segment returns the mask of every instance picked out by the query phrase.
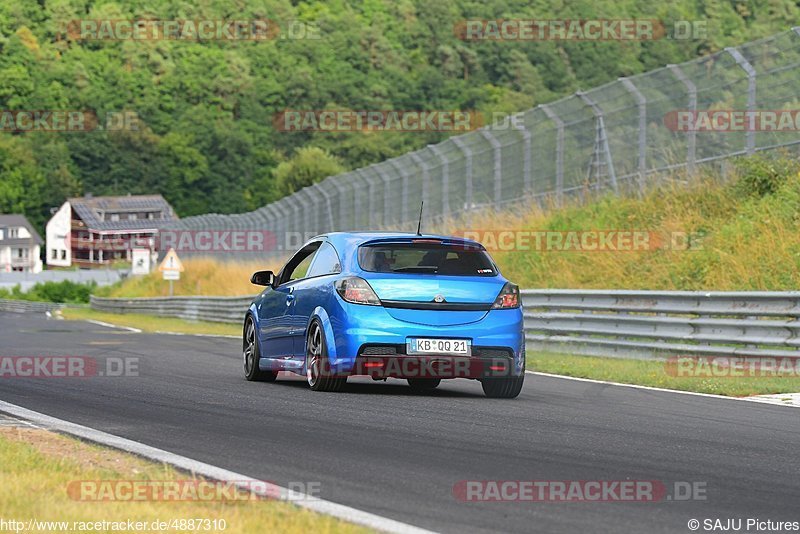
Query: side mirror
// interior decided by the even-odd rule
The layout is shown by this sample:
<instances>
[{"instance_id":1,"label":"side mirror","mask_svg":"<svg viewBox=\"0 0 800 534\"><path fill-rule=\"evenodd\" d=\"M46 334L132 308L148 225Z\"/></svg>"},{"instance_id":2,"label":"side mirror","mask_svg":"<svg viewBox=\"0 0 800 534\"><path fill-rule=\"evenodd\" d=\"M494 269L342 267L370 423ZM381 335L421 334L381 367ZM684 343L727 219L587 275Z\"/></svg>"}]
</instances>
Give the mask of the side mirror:
<instances>
[{"instance_id":1,"label":"side mirror","mask_svg":"<svg viewBox=\"0 0 800 534\"><path fill-rule=\"evenodd\" d=\"M265 286L272 286L274 282L275 277L272 271L257 271L252 275L250 280L252 284L256 285Z\"/></svg>"}]
</instances>

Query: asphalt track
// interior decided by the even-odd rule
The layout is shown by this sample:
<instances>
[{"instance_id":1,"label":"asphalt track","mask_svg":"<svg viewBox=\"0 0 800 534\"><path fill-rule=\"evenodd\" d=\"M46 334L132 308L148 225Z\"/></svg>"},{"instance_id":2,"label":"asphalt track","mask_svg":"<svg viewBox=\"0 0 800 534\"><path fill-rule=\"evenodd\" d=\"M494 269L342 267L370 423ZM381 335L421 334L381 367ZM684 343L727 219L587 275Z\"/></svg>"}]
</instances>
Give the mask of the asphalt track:
<instances>
[{"instance_id":1,"label":"asphalt track","mask_svg":"<svg viewBox=\"0 0 800 534\"><path fill-rule=\"evenodd\" d=\"M446 532L689 532L688 520L752 518L776 521L800 521L800 409L528 375L521 397L512 401L484 399L479 383L463 380L446 382L431 394L413 395L403 381L352 380L341 394L310 392L302 380L271 383L248 383L242 377L239 340L221 338L133 333L82 322L55 321L42 315L0 314L0 356L83 356L139 359L139 376L78 378L0 378L0 400L140 442L247 475L286 486L293 482L320 482L322 498L424 528ZM454 497L453 486L463 480L643 480L663 482L670 491L675 481L705 483L706 500L637 502L463 502Z\"/></svg>"}]
</instances>

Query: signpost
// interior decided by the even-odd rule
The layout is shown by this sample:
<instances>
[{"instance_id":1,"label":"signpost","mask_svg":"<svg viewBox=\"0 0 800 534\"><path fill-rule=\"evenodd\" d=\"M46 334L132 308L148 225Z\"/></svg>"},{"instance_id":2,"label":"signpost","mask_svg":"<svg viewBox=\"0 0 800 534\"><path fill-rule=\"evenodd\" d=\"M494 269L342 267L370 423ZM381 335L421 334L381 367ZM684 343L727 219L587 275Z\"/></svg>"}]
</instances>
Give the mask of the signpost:
<instances>
[{"instance_id":1,"label":"signpost","mask_svg":"<svg viewBox=\"0 0 800 534\"><path fill-rule=\"evenodd\" d=\"M149 273L151 269L151 251L147 248L132 248L132 269L131 274L136 275L145 275Z\"/></svg>"},{"instance_id":2,"label":"signpost","mask_svg":"<svg viewBox=\"0 0 800 534\"><path fill-rule=\"evenodd\" d=\"M159 265L158 270L162 272L163 279L169 281L169 297L173 296L173 281L180 280L180 273L184 271L184 268L174 248L170 248L160 265Z\"/></svg>"}]
</instances>

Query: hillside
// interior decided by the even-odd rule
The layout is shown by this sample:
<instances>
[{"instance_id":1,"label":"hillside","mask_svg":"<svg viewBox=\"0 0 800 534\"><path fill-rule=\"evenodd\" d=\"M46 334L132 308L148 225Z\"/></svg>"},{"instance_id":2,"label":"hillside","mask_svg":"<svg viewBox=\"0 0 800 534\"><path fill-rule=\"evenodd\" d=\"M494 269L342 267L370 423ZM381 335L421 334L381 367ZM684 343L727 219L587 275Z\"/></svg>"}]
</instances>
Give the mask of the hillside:
<instances>
[{"instance_id":1,"label":"hillside","mask_svg":"<svg viewBox=\"0 0 800 534\"><path fill-rule=\"evenodd\" d=\"M506 277L527 288L567 288L695 290L796 290L800 282L800 165L795 157L774 158L757 155L737 160L728 178L710 172L688 186L680 184L681 176L675 176L677 185L666 185L652 191L643 199L608 197L584 206L572 206L543 213L535 211L516 216L495 214L473 224L474 229L511 229L522 232L628 232L628 240L612 240L606 250L578 250L565 239L553 246L532 247L492 253ZM631 233L647 236L646 246L636 246Z\"/></svg>"},{"instance_id":2,"label":"hillside","mask_svg":"<svg viewBox=\"0 0 800 534\"><path fill-rule=\"evenodd\" d=\"M389 158L442 139L442 133L280 133L272 125L275 114L287 109L412 110L475 110L485 113L518 111L600 83L684 60L786 29L798 20L798 5L790 0L740 2L681 0L650 8L637 1L530 2L526 0L459 0L428 2L421 0L304 1L270 0L189 3L164 0L0 2L0 110L89 110L102 120L111 112L130 112L138 116L138 131L3 134L0 138L0 212L23 212L41 229L51 210L68 196L82 194L162 193L182 216L214 212L228 213L252 210L324 176ZM544 19L635 18L704 21L709 35L692 40L624 41L471 42L458 39L454 29L463 19L540 18ZM274 20L285 34L294 21L313 27L320 39L271 39L266 41L194 40L81 40L70 31L79 20L140 20Z\"/></svg>"}]
</instances>

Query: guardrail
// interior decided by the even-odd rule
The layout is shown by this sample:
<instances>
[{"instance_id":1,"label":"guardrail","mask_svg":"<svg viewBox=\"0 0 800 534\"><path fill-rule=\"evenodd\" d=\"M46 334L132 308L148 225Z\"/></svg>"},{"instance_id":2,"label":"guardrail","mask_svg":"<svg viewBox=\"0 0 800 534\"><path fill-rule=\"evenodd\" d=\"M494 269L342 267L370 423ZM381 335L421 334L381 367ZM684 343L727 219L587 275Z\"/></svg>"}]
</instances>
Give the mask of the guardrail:
<instances>
[{"instance_id":1,"label":"guardrail","mask_svg":"<svg viewBox=\"0 0 800 534\"><path fill-rule=\"evenodd\" d=\"M522 290L528 350L576 353L609 357L643 358L676 355L718 355L744 357L800 357L800 292L711 292L600 290ZM97 310L118 313L139 313L216 322L240 323L252 297L177 297L118 299L91 297L91 307Z\"/></svg>"},{"instance_id":2,"label":"guardrail","mask_svg":"<svg viewBox=\"0 0 800 534\"><path fill-rule=\"evenodd\" d=\"M673 355L759 357L800 357L800 292L725 292L590 290L523 290L522 295L525 318L525 334L529 349L617 357L660 357Z\"/></svg>"},{"instance_id":3,"label":"guardrail","mask_svg":"<svg viewBox=\"0 0 800 534\"><path fill-rule=\"evenodd\" d=\"M67 305L57 303L30 301L7 299L0 299L0 311L20 313L43 313L65 307Z\"/></svg>"},{"instance_id":4,"label":"guardrail","mask_svg":"<svg viewBox=\"0 0 800 534\"><path fill-rule=\"evenodd\" d=\"M92 309L105 312L118 313L134 313L161 316L176 317L189 320L231 323L239 323L243 321L245 312L253 298L249 296L241 297L166 297L144 298L104 298L92 296L90 304Z\"/></svg>"}]
</instances>

